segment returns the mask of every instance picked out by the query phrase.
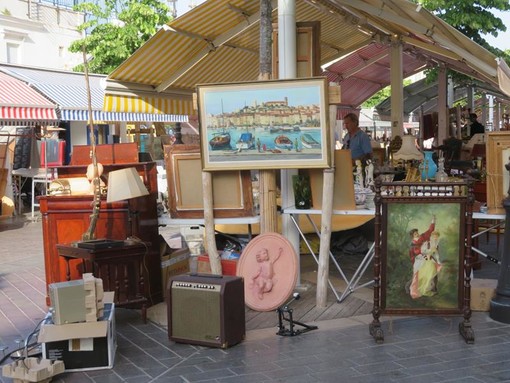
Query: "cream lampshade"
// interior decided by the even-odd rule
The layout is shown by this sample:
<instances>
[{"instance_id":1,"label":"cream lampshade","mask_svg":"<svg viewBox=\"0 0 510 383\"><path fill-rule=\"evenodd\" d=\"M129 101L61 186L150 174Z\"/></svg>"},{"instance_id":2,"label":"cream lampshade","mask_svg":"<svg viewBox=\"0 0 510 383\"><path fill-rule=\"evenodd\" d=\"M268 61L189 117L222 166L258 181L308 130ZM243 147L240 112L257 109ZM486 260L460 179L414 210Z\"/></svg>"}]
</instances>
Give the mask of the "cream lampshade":
<instances>
[{"instance_id":1,"label":"cream lampshade","mask_svg":"<svg viewBox=\"0 0 510 383\"><path fill-rule=\"evenodd\" d=\"M126 168L109 172L108 178L107 199L107 203L135 198L149 194L135 167Z\"/></svg>"},{"instance_id":2,"label":"cream lampshade","mask_svg":"<svg viewBox=\"0 0 510 383\"><path fill-rule=\"evenodd\" d=\"M423 160L423 154L417 148L415 144L415 137L412 135L404 135L402 139L402 147L392 156L396 160Z\"/></svg>"}]
</instances>

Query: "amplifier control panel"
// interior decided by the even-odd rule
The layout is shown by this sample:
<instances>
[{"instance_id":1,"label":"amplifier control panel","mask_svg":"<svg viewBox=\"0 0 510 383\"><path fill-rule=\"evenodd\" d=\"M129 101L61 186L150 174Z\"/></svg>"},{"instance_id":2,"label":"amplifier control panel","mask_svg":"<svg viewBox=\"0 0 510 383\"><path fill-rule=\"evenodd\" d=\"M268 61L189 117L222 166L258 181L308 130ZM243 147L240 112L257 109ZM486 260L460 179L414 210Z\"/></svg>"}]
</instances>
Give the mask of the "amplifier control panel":
<instances>
[{"instance_id":1,"label":"amplifier control panel","mask_svg":"<svg viewBox=\"0 0 510 383\"><path fill-rule=\"evenodd\" d=\"M175 288L176 288L198 290L221 291L221 285L215 284L200 283L194 282L186 282L174 281L173 286Z\"/></svg>"}]
</instances>

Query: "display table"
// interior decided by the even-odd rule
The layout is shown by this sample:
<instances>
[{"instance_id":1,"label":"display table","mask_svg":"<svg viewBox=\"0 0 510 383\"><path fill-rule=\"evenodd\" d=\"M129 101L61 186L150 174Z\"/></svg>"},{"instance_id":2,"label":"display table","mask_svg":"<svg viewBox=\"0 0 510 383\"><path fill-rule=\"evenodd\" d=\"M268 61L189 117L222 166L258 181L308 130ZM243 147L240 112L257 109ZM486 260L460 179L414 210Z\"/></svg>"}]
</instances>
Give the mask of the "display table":
<instances>
[{"instance_id":1,"label":"display table","mask_svg":"<svg viewBox=\"0 0 510 383\"><path fill-rule=\"evenodd\" d=\"M69 263L70 259L78 259L82 261L83 273L90 272L96 277L103 279L103 287L104 291L115 291L114 302L118 307L137 307L141 308L144 322L146 322L146 312L148 299L145 295L145 282L143 274L143 269L144 261L151 244L143 242L125 241L119 245L117 244L113 247L91 249L78 247L77 243L65 244L58 244L57 249L59 256L64 258L67 266L66 273L66 279L71 281L71 274Z\"/></svg>"},{"instance_id":2,"label":"display table","mask_svg":"<svg viewBox=\"0 0 510 383\"><path fill-rule=\"evenodd\" d=\"M506 218L505 214L493 214L477 212L473 212L474 229L473 230L472 239L476 239L483 234L495 229L499 229L505 224L505 220ZM499 264L500 262L499 260L482 251L475 245L476 241L473 241L471 245L471 250L477 254L482 256L494 263ZM484 226L484 230L479 230L479 226L478 221L490 221L494 223L488 226ZM501 234L498 231L497 235ZM498 245L499 243L499 237L498 239Z\"/></svg>"},{"instance_id":3,"label":"display table","mask_svg":"<svg viewBox=\"0 0 510 383\"><path fill-rule=\"evenodd\" d=\"M374 254L374 246L372 245L362 259L353 275L349 279L331 251L329 251L329 256L347 287L340 294L328 278L328 283L338 302L342 302L349 294L360 288L365 287L373 283L372 281L360 285L359 282L361 278L370 264ZM297 209L293 207L284 210L284 213L290 215L291 220L298 231L301 237L317 264L319 263L318 255L314 252L303 228L303 224L298 218L303 215L308 221L309 225L313 228L313 232L320 238L320 231L312 216L322 214L322 210L314 209ZM360 222L358 227L373 219L375 215L375 211L371 209L361 208L354 210L333 210L333 217L344 216L360 216Z\"/></svg>"},{"instance_id":4,"label":"display table","mask_svg":"<svg viewBox=\"0 0 510 383\"><path fill-rule=\"evenodd\" d=\"M246 232L251 240L252 234L252 225L260 223L260 216L249 216L247 217L223 218L214 218L214 222L215 228L217 225L240 226L247 226ZM206 221L202 218L172 218L167 215L166 216L158 217L158 222L159 226L185 226L204 225ZM217 231L223 232L221 229ZM229 230L228 233L232 233Z\"/></svg>"},{"instance_id":5,"label":"display table","mask_svg":"<svg viewBox=\"0 0 510 383\"><path fill-rule=\"evenodd\" d=\"M35 219L35 207L39 207L35 194L36 189L35 184L40 183L44 185L46 195L46 189L51 181L56 177L56 172L54 168L39 168L33 169L19 168L21 169L12 170L12 173L16 187L16 195L15 201L17 204L17 211L18 215L22 215L22 194L21 190L30 177L32 179L31 192L31 220Z\"/></svg>"}]
</instances>

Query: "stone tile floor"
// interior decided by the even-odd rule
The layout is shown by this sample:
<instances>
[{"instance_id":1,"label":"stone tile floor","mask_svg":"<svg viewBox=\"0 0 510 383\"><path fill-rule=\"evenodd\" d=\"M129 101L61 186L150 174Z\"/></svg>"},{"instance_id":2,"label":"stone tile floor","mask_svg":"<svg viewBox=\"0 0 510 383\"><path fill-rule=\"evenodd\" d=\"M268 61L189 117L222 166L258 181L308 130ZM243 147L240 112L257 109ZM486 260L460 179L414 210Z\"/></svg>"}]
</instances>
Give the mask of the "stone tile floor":
<instances>
[{"instance_id":1,"label":"stone tile floor","mask_svg":"<svg viewBox=\"0 0 510 383\"><path fill-rule=\"evenodd\" d=\"M343 382L510 382L510 325L492 320L487 312L474 312L471 319L475 334L475 344L465 344L458 332L459 317L382 317L385 340L383 344L377 344L369 334L368 325L373 318L369 315L318 322L318 329L292 337L276 336L276 328L248 331L245 341L227 349L220 349L170 342L165 328L150 321L145 324L136 310L116 309L117 350L114 367L110 369L63 373L54 378L54 382L78 383L85 382L107 383L114 382ZM46 311L44 296L44 263L40 255L42 251L41 223L18 219L0 222L0 345L9 345L9 351L16 347L15 340L26 337L44 316ZM475 271L475 278L495 278L499 271L497 265L484 263L481 271ZM2 383L12 382L10 378L0 377ZM12 359L8 358L3 363L9 363Z\"/></svg>"}]
</instances>

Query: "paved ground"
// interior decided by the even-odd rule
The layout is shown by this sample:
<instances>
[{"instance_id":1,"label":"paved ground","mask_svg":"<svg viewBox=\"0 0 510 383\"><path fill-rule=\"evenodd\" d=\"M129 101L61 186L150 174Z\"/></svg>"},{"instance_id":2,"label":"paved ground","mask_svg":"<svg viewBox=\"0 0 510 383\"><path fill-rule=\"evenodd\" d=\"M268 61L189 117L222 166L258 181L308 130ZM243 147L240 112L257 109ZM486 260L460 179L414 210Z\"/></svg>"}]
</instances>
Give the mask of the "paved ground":
<instances>
[{"instance_id":1,"label":"paved ground","mask_svg":"<svg viewBox=\"0 0 510 383\"><path fill-rule=\"evenodd\" d=\"M425 317L384 318L385 343L377 345L368 333L368 324L372 319L370 315L318 322L318 329L292 337L276 336L276 328L248 331L246 340L226 350L174 343L168 340L166 328L151 322L143 323L138 311L118 309L116 313L116 326L117 346L115 363L112 369L67 373L58 376L52 381L77 383L86 382L108 383L115 382L374 382L510 382L510 325L493 321L486 312L474 312L471 320L475 333L475 344L467 345L458 333L459 317ZM46 312L44 297L44 263L42 257L42 238L40 222L0 220L0 345L9 345L9 351L15 348L17 339L25 338L35 328ZM495 277L498 271L496 265L487 264L479 272L475 272L475 277ZM0 377L0 382L13 382L10 378ZM9 363L12 359L8 358L3 363Z\"/></svg>"}]
</instances>

